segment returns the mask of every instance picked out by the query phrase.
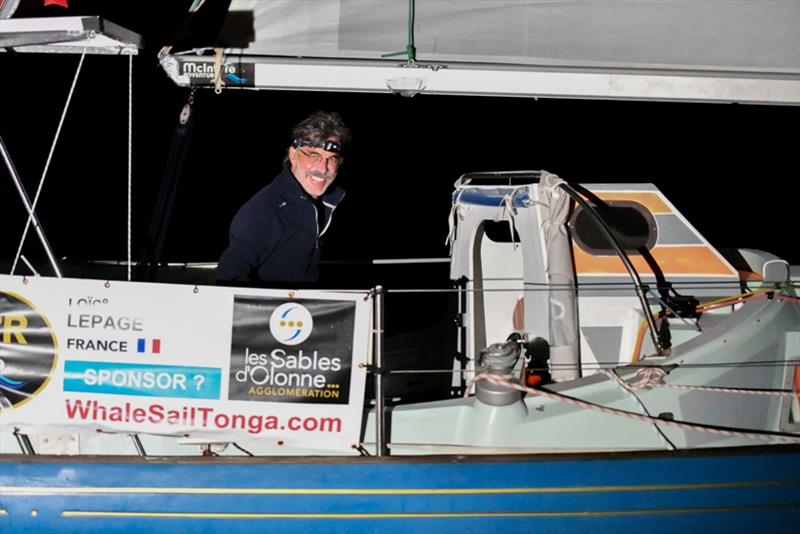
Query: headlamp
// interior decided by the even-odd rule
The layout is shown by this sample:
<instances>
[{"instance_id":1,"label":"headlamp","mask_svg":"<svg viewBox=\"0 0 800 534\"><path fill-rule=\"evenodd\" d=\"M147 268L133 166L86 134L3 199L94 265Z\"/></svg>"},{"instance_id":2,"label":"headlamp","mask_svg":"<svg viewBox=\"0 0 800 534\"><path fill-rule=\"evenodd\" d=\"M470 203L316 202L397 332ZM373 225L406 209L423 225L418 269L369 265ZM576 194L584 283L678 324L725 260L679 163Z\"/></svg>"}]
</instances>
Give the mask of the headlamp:
<instances>
[{"instance_id":1,"label":"headlamp","mask_svg":"<svg viewBox=\"0 0 800 534\"><path fill-rule=\"evenodd\" d=\"M320 148L329 152L336 153L341 153L341 145L339 142L330 140L318 141L306 138L295 138L292 143L293 148L299 148L305 146L315 148Z\"/></svg>"}]
</instances>

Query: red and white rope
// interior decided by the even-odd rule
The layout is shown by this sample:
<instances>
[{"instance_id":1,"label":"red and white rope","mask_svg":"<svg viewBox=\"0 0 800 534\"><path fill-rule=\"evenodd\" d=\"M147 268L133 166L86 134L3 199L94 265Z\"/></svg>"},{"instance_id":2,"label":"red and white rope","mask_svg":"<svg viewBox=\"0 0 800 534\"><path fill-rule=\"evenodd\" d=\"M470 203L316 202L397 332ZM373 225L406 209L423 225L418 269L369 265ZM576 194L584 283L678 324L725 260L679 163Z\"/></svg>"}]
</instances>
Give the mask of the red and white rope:
<instances>
[{"instance_id":1,"label":"red and white rope","mask_svg":"<svg viewBox=\"0 0 800 534\"><path fill-rule=\"evenodd\" d=\"M663 380L667 373L662 368L656 367L643 367L636 372L635 377L635 381L629 384L630 387L634 389L641 389L658 386L664 384Z\"/></svg>"},{"instance_id":2,"label":"red and white rope","mask_svg":"<svg viewBox=\"0 0 800 534\"><path fill-rule=\"evenodd\" d=\"M627 411L603 406L563 395L527 387L508 381L501 377L488 374L479 374L473 379L473 383L479 380L484 380L533 395L568 404L601 412L608 414L650 423L652 422L685 430L690 430L729 437L735 437L780 443L800 443L800 436L768 431L760 432L737 430L733 428L663 419L656 417L642 415Z\"/></svg>"},{"instance_id":3,"label":"red and white rope","mask_svg":"<svg viewBox=\"0 0 800 534\"><path fill-rule=\"evenodd\" d=\"M626 394L634 400L639 407L641 415L652 417L644 404L628 384L613 370L602 369L598 372L615 381ZM670 441L659 427L655 421L655 418L651 418L650 422L653 429L659 438L669 450L675 450L676 448L674 444Z\"/></svg>"},{"instance_id":4,"label":"red and white rope","mask_svg":"<svg viewBox=\"0 0 800 534\"><path fill-rule=\"evenodd\" d=\"M472 389L478 381L482 379L483 374L478 374L472 378L468 384L465 390L464 394L464 398L468 398ZM511 380L515 377L511 374L506 374L502 375L490 375L502 379L506 381Z\"/></svg>"},{"instance_id":5,"label":"red and white rope","mask_svg":"<svg viewBox=\"0 0 800 534\"><path fill-rule=\"evenodd\" d=\"M798 394L789 390L762 390L737 388L702 386L695 386L672 384L662 384L654 386L657 387L694 391L701 391L721 393L731 393L751 395L774 396L791 396Z\"/></svg>"},{"instance_id":6,"label":"red and white rope","mask_svg":"<svg viewBox=\"0 0 800 534\"><path fill-rule=\"evenodd\" d=\"M628 384L631 388L636 389L655 388L653 387L676 389L691 391L700 391L720 393L728 393L769 396L791 396L797 394L790 390L766 390L712 386L700 386L673 384L667 384L662 381L667 372L658 367L646 367L638 370L634 377L636 381Z\"/></svg>"}]
</instances>

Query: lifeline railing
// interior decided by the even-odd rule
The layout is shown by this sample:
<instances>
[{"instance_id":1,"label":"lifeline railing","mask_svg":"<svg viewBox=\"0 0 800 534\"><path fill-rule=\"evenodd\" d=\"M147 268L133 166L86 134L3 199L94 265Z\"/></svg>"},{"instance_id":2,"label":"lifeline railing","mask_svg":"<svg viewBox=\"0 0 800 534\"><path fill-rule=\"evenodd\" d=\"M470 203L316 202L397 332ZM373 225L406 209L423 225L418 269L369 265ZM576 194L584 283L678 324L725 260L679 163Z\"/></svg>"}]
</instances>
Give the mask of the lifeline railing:
<instances>
[{"instance_id":1,"label":"lifeline railing","mask_svg":"<svg viewBox=\"0 0 800 534\"><path fill-rule=\"evenodd\" d=\"M374 346L373 357L375 388L375 417L376 439L376 452L377 456L383 456L387 454L385 426L385 413L383 385L383 362L384 330L383 326L384 314L383 303L384 291L382 286L377 286L374 291L374 337L375 341Z\"/></svg>"},{"instance_id":2,"label":"lifeline railing","mask_svg":"<svg viewBox=\"0 0 800 534\"><path fill-rule=\"evenodd\" d=\"M473 292L487 293L508 292L523 293L549 290L549 287L523 287L510 288L487 288L475 289L463 287L449 288L404 289L387 289L378 285L373 289L374 337L373 365L367 369L374 377L375 452L377 456L389 455L389 442L386 435L386 405L384 379L389 375L398 375L411 373L428 374L445 373L449 374L474 375L464 394L476 381L482 379L497 380L497 377L483 376L478 369L390 369L385 366L385 333L384 312L386 293L403 294L456 293L461 304L466 293ZM758 432L746 429L713 428L708 425L677 421L666 422L648 414L636 414L595 405L546 391L536 390L507 380L503 383L510 388L572 404L650 423L661 433L658 424L721 435L790 443L797 443L800 438L789 433L779 432ZM664 387L700 389L755 395L780 396L794 395L793 390L766 390L760 391L738 388L705 388L657 384L651 380L647 382L646 387ZM711 280L703 282L690 282L693 287L703 286L709 288L738 288L738 283ZM754 362L752 366L783 367L797 365L800 361L777 359ZM610 291L617 291L621 288L629 288L638 293L639 285L626 282L599 284ZM606 365L599 363L595 366L578 363L579 367L610 375ZM772 291L767 288L754 292L752 296L744 299L731 297L730 308L734 309L735 304L757 297L759 292ZM640 366L638 372L650 372L662 368L648 364ZM707 365L717 367L727 365L733 367L741 366L740 362L720 362ZM653 316L648 311L650 307L645 293L644 300L647 306L643 311L644 316ZM577 283L578 287L587 285L594 286L598 284ZM784 298L798 303L797 297L788 297ZM636 369L637 363L627 365L631 369ZM656 352L660 355L660 347L655 343ZM613 379L620 381L619 377L613 372ZM667 439L668 448L675 448ZM800 284L790 284L799 290ZM779 299L778 295L771 299Z\"/></svg>"},{"instance_id":3,"label":"lifeline railing","mask_svg":"<svg viewBox=\"0 0 800 534\"><path fill-rule=\"evenodd\" d=\"M459 374L463 377L472 375L471 384L481 375L477 369L414 369L390 369L386 360L386 334L385 311L387 294L414 295L451 293L457 295L459 303L463 303L465 294L472 292L489 293L520 292L525 293L549 290L548 286L536 287L492 288L476 289L463 287L447 288L388 289L378 285L371 292L373 299L373 327L372 332L374 344L372 365L368 366L367 371L374 379L375 452L377 456L389 456L390 445L387 435L386 384L385 379L390 375L419 374ZM14 434L21 452L26 455L37 454L28 435L17 430ZM768 395L795 395L792 390L780 390L758 391L749 390L735 391L728 388L725 392ZM800 364L800 361L789 361L781 359L760 361L753 364L758 366L781 367ZM735 287L727 281L690 282L693 287L704 286L708 288ZM634 289L629 281L613 283L606 282L598 285L610 291L618 292L620 288ZM148 456L137 434L129 434L138 455L143 457ZM598 363L596 367L583 363L579 365L584 369L604 371L604 366ZM732 367L742 366L739 362L718 362L714 366L728 365ZM682 424L683 428L704 431L701 425ZM560 396L544 391L536 394L556 398ZM577 283L578 288L589 285L597 290L598 284ZM653 365L642 365L641 370L653 370ZM772 295L771 300L782 300L781 295ZM651 420L646 416L635 416L643 421ZM750 433L740 431L739 435L750 437ZM797 302L797 297L785 297L793 302ZM732 308L742 298L728 304ZM509 387L519 388L523 386L513 385L509 381ZM791 437L790 442L796 442L796 438ZM589 403L583 403L582 406L589 407ZM658 420L657 424L668 424ZM776 438L786 437L775 434ZM635 363L628 368L636 368ZM680 387L674 385L660 387ZM753 299L760 296L754 293ZM631 417L630 413L621 415ZM796 283L792 286L800 289ZM715 390L722 388L704 388ZM529 393L531 388L525 388Z\"/></svg>"}]
</instances>

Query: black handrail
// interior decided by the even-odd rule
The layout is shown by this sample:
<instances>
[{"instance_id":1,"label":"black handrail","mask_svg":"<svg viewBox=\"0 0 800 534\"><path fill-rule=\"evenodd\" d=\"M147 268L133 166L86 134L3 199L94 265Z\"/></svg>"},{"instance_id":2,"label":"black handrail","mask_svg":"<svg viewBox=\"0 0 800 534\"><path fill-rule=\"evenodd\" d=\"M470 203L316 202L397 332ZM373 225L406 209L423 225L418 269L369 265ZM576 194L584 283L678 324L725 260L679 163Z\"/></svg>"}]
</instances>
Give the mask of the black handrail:
<instances>
[{"instance_id":1,"label":"black handrail","mask_svg":"<svg viewBox=\"0 0 800 534\"><path fill-rule=\"evenodd\" d=\"M658 339L656 324L649 310L649 305L645 293L647 289L643 283L624 249L620 244L609 227L592 205L585 200L574 188L565 182L560 182L557 186L561 188L574 200L595 219L601 231L609 241L622 261L634 283L637 295L640 301L644 315L649 327L651 338L659 355L663 353L663 349Z\"/></svg>"}]
</instances>

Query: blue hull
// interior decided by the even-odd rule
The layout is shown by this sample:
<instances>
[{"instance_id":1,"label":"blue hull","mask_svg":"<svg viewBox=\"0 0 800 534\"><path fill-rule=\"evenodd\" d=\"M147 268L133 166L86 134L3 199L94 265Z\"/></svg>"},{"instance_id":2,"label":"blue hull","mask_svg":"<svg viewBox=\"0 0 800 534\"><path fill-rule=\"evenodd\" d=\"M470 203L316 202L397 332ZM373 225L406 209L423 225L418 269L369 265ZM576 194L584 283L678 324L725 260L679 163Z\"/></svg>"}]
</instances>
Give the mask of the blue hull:
<instances>
[{"instance_id":1,"label":"blue hull","mask_svg":"<svg viewBox=\"0 0 800 534\"><path fill-rule=\"evenodd\" d=\"M144 532L263 532L481 532L650 531L674 532L679 529L707 532L756 531L796 531L800 522L800 446L777 446L673 453L633 453L538 456L468 457L461 456L368 458L195 458L189 459L87 458L0 456L0 532Z\"/></svg>"}]
</instances>

